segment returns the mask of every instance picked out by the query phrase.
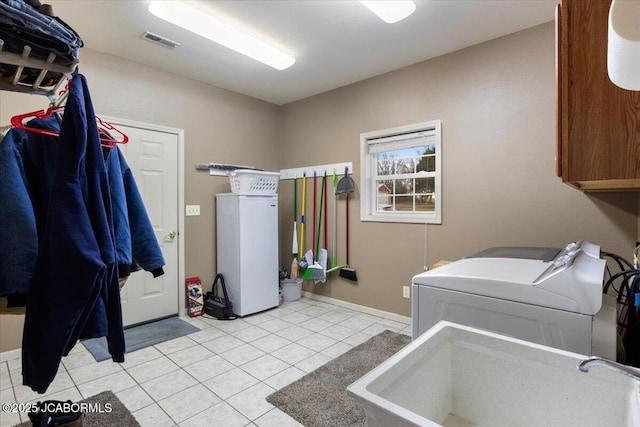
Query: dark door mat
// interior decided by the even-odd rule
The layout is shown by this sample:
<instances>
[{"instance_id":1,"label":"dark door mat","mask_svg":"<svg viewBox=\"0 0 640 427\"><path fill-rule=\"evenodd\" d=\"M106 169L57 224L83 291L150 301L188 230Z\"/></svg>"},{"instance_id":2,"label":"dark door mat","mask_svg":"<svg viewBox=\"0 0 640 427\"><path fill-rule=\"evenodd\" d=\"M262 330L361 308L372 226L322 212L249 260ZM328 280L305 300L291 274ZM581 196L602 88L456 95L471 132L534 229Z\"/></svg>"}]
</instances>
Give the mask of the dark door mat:
<instances>
[{"instance_id":1,"label":"dark door mat","mask_svg":"<svg viewBox=\"0 0 640 427\"><path fill-rule=\"evenodd\" d=\"M126 353L130 353L159 343L187 335L191 333L201 330L177 317L171 317L125 330ZM98 362L112 358L108 350L106 338L99 338L84 340L82 343Z\"/></svg>"}]
</instances>

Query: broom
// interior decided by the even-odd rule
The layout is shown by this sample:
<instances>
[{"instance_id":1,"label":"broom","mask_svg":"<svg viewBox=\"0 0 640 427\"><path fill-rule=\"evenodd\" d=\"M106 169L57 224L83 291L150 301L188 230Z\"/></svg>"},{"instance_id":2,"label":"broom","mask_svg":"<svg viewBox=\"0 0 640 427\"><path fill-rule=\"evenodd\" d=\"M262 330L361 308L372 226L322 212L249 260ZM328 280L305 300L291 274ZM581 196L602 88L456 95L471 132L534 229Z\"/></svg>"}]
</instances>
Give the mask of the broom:
<instances>
[{"instance_id":1,"label":"broom","mask_svg":"<svg viewBox=\"0 0 640 427\"><path fill-rule=\"evenodd\" d=\"M354 191L354 187L352 183L348 183L346 188L343 190L346 196L345 202L346 216L346 223L345 227L346 231L346 266L340 269L339 276L352 281L357 282L357 277L355 269L351 268L349 264L349 193ZM347 177L348 170L346 168L345 173L345 177Z\"/></svg>"}]
</instances>

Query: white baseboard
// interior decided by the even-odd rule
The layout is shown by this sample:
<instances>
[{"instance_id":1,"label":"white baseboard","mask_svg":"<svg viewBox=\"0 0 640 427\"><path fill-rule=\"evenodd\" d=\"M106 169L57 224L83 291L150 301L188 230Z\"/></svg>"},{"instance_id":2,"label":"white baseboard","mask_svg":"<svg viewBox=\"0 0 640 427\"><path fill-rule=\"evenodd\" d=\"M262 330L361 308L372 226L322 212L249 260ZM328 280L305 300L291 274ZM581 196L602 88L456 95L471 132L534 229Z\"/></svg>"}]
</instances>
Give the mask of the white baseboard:
<instances>
[{"instance_id":1,"label":"white baseboard","mask_svg":"<svg viewBox=\"0 0 640 427\"><path fill-rule=\"evenodd\" d=\"M304 296L308 298L324 302L338 306L369 314L402 323L409 325L412 325L412 319L409 317L385 311L364 306L348 302L320 295L305 291Z\"/></svg>"},{"instance_id":2,"label":"white baseboard","mask_svg":"<svg viewBox=\"0 0 640 427\"><path fill-rule=\"evenodd\" d=\"M16 359L20 359L22 354L21 349L22 348L18 348L18 349L11 350L3 352L0 353L0 363Z\"/></svg>"}]
</instances>

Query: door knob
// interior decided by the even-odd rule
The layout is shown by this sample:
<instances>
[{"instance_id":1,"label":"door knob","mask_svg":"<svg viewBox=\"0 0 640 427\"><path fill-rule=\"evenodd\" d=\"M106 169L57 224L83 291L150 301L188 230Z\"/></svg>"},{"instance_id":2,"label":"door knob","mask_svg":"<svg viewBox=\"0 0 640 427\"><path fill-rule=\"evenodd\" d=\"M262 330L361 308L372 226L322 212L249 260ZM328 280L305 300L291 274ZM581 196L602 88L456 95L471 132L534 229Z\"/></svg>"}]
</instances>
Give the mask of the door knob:
<instances>
[{"instance_id":1,"label":"door knob","mask_svg":"<svg viewBox=\"0 0 640 427\"><path fill-rule=\"evenodd\" d=\"M177 236L177 233L174 231L172 231L168 233L168 237L172 240Z\"/></svg>"}]
</instances>

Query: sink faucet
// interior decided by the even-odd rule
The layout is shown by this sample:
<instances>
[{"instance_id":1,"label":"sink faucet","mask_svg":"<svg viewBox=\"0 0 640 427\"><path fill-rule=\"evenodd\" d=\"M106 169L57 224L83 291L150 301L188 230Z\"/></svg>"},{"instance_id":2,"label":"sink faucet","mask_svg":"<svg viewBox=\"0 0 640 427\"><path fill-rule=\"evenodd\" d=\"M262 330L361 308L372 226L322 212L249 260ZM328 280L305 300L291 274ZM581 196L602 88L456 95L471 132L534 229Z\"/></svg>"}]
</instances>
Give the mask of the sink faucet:
<instances>
[{"instance_id":1,"label":"sink faucet","mask_svg":"<svg viewBox=\"0 0 640 427\"><path fill-rule=\"evenodd\" d=\"M588 372L591 366L600 365L610 369L621 374L629 377L638 381L640 381L640 369L633 368L601 357L594 356L585 359L580 362L577 367L580 371L584 372Z\"/></svg>"}]
</instances>

